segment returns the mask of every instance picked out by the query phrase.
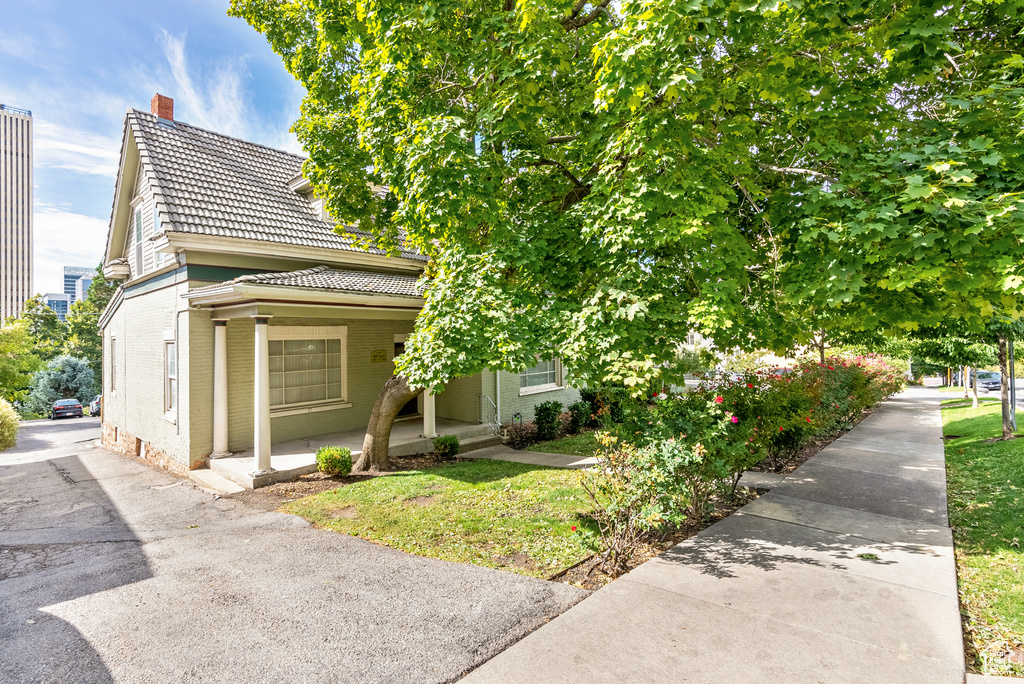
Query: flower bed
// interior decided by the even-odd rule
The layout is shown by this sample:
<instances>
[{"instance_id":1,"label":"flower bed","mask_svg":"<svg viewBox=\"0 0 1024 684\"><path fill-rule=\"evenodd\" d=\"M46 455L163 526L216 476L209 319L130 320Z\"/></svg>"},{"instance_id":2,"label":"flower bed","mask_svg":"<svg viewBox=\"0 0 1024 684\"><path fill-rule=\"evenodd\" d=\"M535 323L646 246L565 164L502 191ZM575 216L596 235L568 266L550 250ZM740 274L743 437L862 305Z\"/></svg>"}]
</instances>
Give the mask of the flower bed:
<instances>
[{"instance_id":1,"label":"flower bed","mask_svg":"<svg viewBox=\"0 0 1024 684\"><path fill-rule=\"evenodd\" d=\"M813 441L848 430L864 411L902 388L902 374L892 365L877 355L830 359L824 364L806 363L787 373L774 369L752 372L720 384L705 383L692 391L677 394L659 393L647 400L621 404L623 421L609 426L597 467L584 474L584 485L595 506L603 542L606 570L613 573L625 570L632 550L645 535L660 534L684 521L707 517L713 500L731 500L740 473L762 462L775 470Z\"/></svg>"}]
</instances>

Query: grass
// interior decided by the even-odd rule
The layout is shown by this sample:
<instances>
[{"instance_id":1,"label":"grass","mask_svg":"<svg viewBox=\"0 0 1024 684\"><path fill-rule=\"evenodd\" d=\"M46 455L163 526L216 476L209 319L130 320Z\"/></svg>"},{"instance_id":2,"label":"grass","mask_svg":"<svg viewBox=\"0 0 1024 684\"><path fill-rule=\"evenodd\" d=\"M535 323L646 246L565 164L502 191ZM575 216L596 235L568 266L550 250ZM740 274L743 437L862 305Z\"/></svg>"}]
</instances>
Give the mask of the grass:
<instances>
[{"instance_id":1,"label":"grass","mask_svg":"<svg viewBox=\"0 0 1024 684\"><path fill-rule=\"evenodd\" d=\"M977 668L989 674L1024 674L1024 667L1008 662L1007 651L1024 648L1024 451L1024 439L990 442L986 441L1001 435L1001 410L998 402L985 402L976 409L965 406L945 406L943 412L944 434L962 436L945 444L950 521L954 529L961 606L964 613L968 650Z\"/></svg>"},{"instance_id":2,"label":"grass","mask_svg":"<svg viewBox=\"0 0 1024 684\"><path fill-rule=\"evenodd\" d=\"M946 399L941 402L942 406L954 406L962 404L972 405L973 401L973 397L965 399L962 396L954 399ZM999 403L1001 400L997 397L979 395L979 405L982 404Z\"/></svg>"},{"instance_id":3,"label":"grass","mask_svg":"<svg viewBox=\"0 0 1024 684\"><path fill-rule=\"evenodd\" d=\"M508 570L529 576L547 577L586 558L596 550L597 529L585 513L591 509L576 472L501 461L479 460L377 477L285 504L281 509L299 515L317 525L343 533L351 534L414 554Z\"/></svg>"},{"instance_id":4,"label":"grass","mask_svg":"<svg viewBox=\"0 0 1024 684\"><path fill-rule=\"evenodd\" d=\"M590 431L568 436L560 439L536 443L526 448L527 451L572 455L587 457L593 456L599 446L595 438L595 432Z\"/></svg>"}]
</instances>

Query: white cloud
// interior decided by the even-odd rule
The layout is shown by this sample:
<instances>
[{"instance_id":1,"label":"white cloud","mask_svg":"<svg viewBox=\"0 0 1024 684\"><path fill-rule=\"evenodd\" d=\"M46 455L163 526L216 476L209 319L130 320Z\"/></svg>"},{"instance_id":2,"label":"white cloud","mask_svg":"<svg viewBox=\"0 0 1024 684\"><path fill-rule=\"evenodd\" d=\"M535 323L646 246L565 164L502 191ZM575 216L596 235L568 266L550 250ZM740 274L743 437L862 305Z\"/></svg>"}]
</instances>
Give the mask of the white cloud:
<instances>
[{"instance_id":1,"label":"white cloud","mask_svg":"<svg viewBox=\"0 0 1024 684\"><path fill-rule=\"evenodd\" d=\"M114 178L117 174L121 144L119 140L62 126L39 119L34 121L34 162L37 167L64 169L86 174L92 174Z\"/></svg>"},{"instance_id":2,"label":"white cloud","mask_svg":"<svg viewBox=\"0 0 1024 684\"><path fill-rule=\"evenodd\" d=\"M34 292L63 292L63 266L95 267L101 260L107 233L107 221L65 210L53 205L37 203L33 214L34 250Z\"/></svg>"},{"instance_id":3,"label":"white cloud","mask_svg":"<svg viewBox=\"0 0 1024 684\"><path fill-rule=\"evenodd\" d=\"M204 73L196 72L194 76L185 50L186 36L176 37L163 30L158 40L166 58L175 87L174 97L176 106L175 117L206 129L246 139L252 134L251 117L246 106L243 83L249 74L244 58L222 59Z\"/></svg>"}]
</instances>

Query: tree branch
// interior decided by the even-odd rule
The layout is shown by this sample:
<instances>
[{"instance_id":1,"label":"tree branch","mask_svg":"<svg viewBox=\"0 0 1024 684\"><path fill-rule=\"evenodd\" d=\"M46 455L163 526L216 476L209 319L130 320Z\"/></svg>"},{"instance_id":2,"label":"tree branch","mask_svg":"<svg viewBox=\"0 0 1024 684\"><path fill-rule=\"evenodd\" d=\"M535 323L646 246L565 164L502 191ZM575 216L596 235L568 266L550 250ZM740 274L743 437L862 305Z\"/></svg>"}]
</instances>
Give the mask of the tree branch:
<instances>
[{"instance_id":1,"label":"tree branch","mask_svg":"<svg viewBox=\"0 0 1024 684\"><path fill-rule=\"evenodd\" d=\"M607 7L612 0L603 0L598 4L585 16L579 17L577 7L582 11L582 5L586 4L586 0L579 0L574 7L573 12L562 20L562 26L567 32L579 29L594 21L603 13L607 13Z\"/></svg>"},{"instance_id":2,"label":"tree branch","mask_svg":"<svg viewBox=\"0 0 1024 684\"><path fill-rule=\"evenodd\" d=\"M565 143L573 141L579 137L576 135L564 135L560 136L554 136L550 137L546 140L546 144L553 145Z\"/></svg>"},{"instance_id":3,"label":"tree branch","mask_svg":"<svg viewBox=\"0 0 1024 684\"><path fill-rule=\"evenodd\" d=\"M586 187L570 170L558 161L545 159L541 159L535 162L531 162L529 166L553 166L559 169L563 175L567 177L573 183L576 188L581 188Z\"/></svg>"}]
</instances>

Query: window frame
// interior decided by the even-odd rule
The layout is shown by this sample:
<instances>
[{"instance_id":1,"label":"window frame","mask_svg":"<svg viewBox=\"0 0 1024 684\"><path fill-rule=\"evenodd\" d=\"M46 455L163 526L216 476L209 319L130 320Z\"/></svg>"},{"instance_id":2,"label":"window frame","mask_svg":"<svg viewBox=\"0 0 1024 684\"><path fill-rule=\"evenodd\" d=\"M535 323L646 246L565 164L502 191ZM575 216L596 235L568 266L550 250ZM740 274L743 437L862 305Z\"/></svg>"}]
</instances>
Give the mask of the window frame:
<instances>
[{"instance_id":1,"label":"window frame","mask_svg":"<svg viewBox=\"0 0 1024 684\"><path fill-rule=\"evenodd\" d=\"M178 368L177 347L175 338L163 340L164 391L163 396L163 408L165 416L174 419L177 413L178 394L180 387L178 380ZM171 361L173 361L173 374L171 370Z\"/></svg>"},{"instance_id":2,"label":"window frame","mask_svg":"<svg viewBox=\"0 0 1024 684\"><path fill-rule=\"evenodd\" d=\"M348 398L348 359L347 326L281 326L269 325L268 330L268 341L319 341L340 340L340 397L312 401L270 405L271 416L278 416L317 412L351 407L352 405ZM271 378L276 374L282 374L287 371L270 372ZM268 353L268 365L273 356ZM324 386L329 384L325 377Z\"/></svg>"},{"instance_id":3,"label":"window frame","mask_svg":"<svg viewBox=\"0 0 1024 684\"><path fill-rule=\"evenodd\" d=\"M117 387L117 336L112 334L109 338L110 370L110 390L112 395L116 395Z\"/></svg>"},{"instance_id":4,"label":"window frame","mask_svg":"<svg viewBox=\"0 0 1024 684\"><path fill-rule=\"evenodd\" d=\"M519 396L523 396L547 392L556 391L564 389L564 381L562 365L560 358L556 358L550 359L538 359L535 365L519 373ZM538 365L548 361L554 362L554 373L555 379L553 383L545 383L540 385L524 386L523 383L524 376L530 375L529 371ZM545 371L545 373L550 373L550 371Z\"/></svg>"}]
</instances>

